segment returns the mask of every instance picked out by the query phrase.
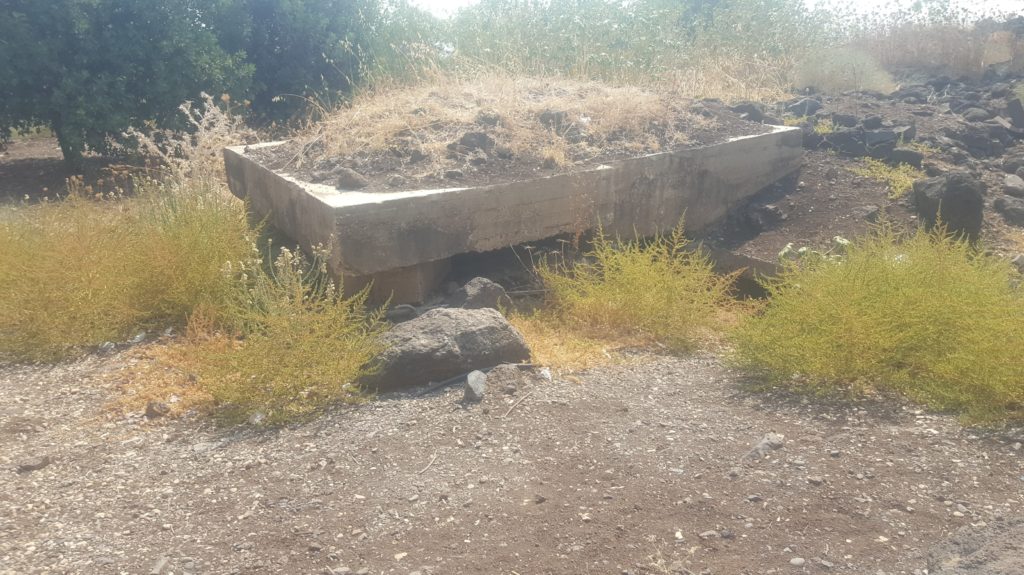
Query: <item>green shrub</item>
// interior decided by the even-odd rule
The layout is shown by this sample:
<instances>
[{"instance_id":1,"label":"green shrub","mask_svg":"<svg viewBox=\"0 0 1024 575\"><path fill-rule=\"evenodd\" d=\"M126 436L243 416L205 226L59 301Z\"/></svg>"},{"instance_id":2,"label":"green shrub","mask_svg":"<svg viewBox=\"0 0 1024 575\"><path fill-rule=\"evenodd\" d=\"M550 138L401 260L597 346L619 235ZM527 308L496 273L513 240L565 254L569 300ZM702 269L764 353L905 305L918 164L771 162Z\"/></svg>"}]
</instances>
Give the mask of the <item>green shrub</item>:
<instances>
[{"instance_id":1,"label":"green shrub","mask_svg":"<svg viewBox=\"0 0 1024 575\"><path fill-rule=\"evenodd\" d=\"M355 381L373 370L372 361L381 350L379 338L385 327L381 311L368 311L365 305L368 289L346 299L327 277L325 258L319 256L313 266L307 266L302 256L283 248L271 270L267 272L258 261L252 261L236 273L235 289L227 304L227 310L239 338L209 338L194 348L192 364L199 378L199 385L212 396L219 414L228 422L250 421L256 423L276 425L312 416L331 403L362 400L363 395Z\"/></svg>"},{"instance_id":2,"label":"green shrub","mask_svg":"<svg viewBox=\"0 0 1024 575\"><path fill-rule=\"evenodd\" d=\"M252 245L242 203L225 195L219 185L194 181L188 185L164 185L140 181L138 196L130 199L93 199L81 190L62 201L6 209L0 220L0 354L17 360L50 361L77 354L108 341L122 341L141 330L158 329L171 325L185 325L189 315L200 306L216 308L231 286L221 269L225 264L248 256Z\"/></svg>"},{"instance_id":3,"label":"green shrub","mask_svg":"<svg viewBox=\"0 0 1024 575\"><path fill-rule=\"evenodd\" d=\"M886 226L873 235L853 243L845 257L837 260L828 258L792 263L775 279L764 282L771 296L763 313L744 322L735 333L735 356L739 363L774 382L816 392L880 390L896 390L931 407L961 413L967 420L978 422L1024 418L1024 364L1019 355L1024 346L1024 293L1011 282L1014 273L1005 261L976 252L972 247L941 234L920 231L904 238Z\"/></svg>"},{"instance_id":4,"label":"green shrub","mask_svg":"<svg viewBox=\"0 0 1024 575\"><path fill-rule=\"evenodd\" d=\"M539 273L548 291L547 304L554 318L596 336L637 336L658 342L673 350L688 350L722 323L724 314L733 306L730 291L734 278L717 276L709 259L698 250L691 250L680 225L669 235L659 235L650 240L613 241L599 231L591 251L576 265L539 266Z\"/></svg>"},{"instance_id":5,"label":"green shrub","mask_svg":"<svg viewBox=\"0 0 1024 575\"><path fill-rule=\"evenodd\" d=\"M857 166L850 168L852 172L858 175L885 183L888 188L888 198L897 199L912 189L914 181L926 177L924 172L908 164L902 163L894 166L873 158L863 158Z\"/></svg>"}]
</instances>

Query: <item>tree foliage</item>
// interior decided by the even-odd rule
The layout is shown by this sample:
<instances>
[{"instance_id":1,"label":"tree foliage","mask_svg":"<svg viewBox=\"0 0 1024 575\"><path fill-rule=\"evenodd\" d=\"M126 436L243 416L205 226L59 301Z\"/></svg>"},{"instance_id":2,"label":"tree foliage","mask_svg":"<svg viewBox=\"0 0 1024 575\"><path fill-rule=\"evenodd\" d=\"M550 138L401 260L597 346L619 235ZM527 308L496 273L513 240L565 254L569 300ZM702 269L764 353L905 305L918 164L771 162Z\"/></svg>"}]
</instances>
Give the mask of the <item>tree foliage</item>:
<instances>
[{"instance_id":1,"label":"tree foliage","mask_svg":"<svg viewBox=\"0 0 1024 575\"><path fill-rule=\"evenodd\" d=\"M241 52L230 53L221 47L213 29L207 25L231 0L166 0L155 2L143 0L5 0L0 23L0 134L46 124L56 133L66 160L76 164L86 147L99 151L109 150L109 137L130 126L169 125L178 120L177 109L184 100L195 99L202 90L214 93L247 91L252 70Z\"/></svg>"},{"instance_id":2,"label":"tree foliage","mask_svg":"<svg viewBox=\"0 0 1024 575\"><path fill-rule=\"evenodd\" d=\"M241 9L246 31L240 50L246 54L246 60L253 68L253 109L260 116L275 119L285 118L302 108L308 97L326 103L333 102L349 92L360 76L360 61L366 49L367 30L380 12L375 0L241 0L235 9Z\"/></svg>"}]
</instances>

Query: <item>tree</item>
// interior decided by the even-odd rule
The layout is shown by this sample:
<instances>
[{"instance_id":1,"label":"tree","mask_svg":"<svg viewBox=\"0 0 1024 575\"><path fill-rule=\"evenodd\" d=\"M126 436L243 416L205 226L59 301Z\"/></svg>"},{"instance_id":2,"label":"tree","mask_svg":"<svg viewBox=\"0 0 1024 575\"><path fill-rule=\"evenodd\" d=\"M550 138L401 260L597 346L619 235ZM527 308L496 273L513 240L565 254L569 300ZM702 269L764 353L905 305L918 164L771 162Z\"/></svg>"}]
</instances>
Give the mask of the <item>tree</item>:
<instances>
[{"instance_id":1,"label":"tree","mask_svg":"<svg viewBox=\"0 0 1024 575\"><path fill-rule=\"evenodd\" d=\"M328 104L349 93L359 79L361 61L366 56L369 28L382 11L376 0L238 0L229 21L218 27L224 47L245 52L247 62L254 67L252 104L254 112L261 117L278 120L287 118L305 107L307 97ZM237 33L244 18L246 29L243 37Z\"/></svg>"},{"instance_id":2,"label":"tree","mask_svg":"<svg viewBox=\"0 0 1024 575\"><path fill-rule=\"evenodd\" d=\"M201 92L246 94L253 71L241 52L225 52L208 23L221 17L220 11L230 8L229 0L0 0L0 137L7 137L10 131L48 125L57 136L66 162L74 166L79 164L86 147L100 152L109 151L110 138L130 127L171 126L180 119L176 109L183 101L197 98Z\"/></svg>"}]
</instances>

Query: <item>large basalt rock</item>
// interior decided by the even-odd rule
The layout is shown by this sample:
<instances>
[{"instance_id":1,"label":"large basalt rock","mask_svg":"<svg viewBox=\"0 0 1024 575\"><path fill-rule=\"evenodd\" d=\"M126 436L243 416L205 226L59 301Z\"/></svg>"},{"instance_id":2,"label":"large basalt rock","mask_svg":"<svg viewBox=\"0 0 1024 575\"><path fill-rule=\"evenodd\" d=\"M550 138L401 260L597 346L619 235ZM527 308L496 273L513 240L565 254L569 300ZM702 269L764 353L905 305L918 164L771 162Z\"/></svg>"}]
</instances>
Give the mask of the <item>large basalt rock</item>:
<instances>
[{"instance_id":1,"label":"large basalt rock","mask_svg":"<svg viewBox=\"0 0 1024 575\"><path fill-rule=\"evenodd\" d=\"M367 387L385 390L442 381L471 371L505 363L515 363L529 360L530 352L522 335L495 309L469 309L435 308L414 319L395 326L384 338L385 350L380 358L379 371L364 382Z\"/></svg>"},{"instance_id":2,"label":"large basalt rock","mask_svg":"<svg viewBox=\"0 0 1024 575\"><path fill-rule=\"evenodd\" d=\"M939 218L951 234L964 236L974 242L980 235L983 219L985 184L981 181L964 172L955 172L942 176L919 180L913 184L915 206L920 217L929 228L935 226Z\"/></svg>"},{"instance_id":3,"label":"large basalt rock","mask_svg":"<svg viewBox=\"0 0 1024 575\"><path fill-rule=\"evenodd\" d=\"M1005 150L1004 144L998 139L994 138L989 128L985 126L964 123L954 128L943 128L944 134L951 139L956 141L975 158L982 158L1000 156Z\"/></svg>"},{"instance_id":4,"label":"large basalt rock","mask_svg":"<svg viewBox=\"0 0 1024 575\"><path fill-rule=\"evenodd\" d=\"M1005 196L997 199L994 203L994 208L1001 213L1006 222L1013 225L1024 227L1024 199L1017 198L1010 196Z\"/></svg>"}]
</instances>

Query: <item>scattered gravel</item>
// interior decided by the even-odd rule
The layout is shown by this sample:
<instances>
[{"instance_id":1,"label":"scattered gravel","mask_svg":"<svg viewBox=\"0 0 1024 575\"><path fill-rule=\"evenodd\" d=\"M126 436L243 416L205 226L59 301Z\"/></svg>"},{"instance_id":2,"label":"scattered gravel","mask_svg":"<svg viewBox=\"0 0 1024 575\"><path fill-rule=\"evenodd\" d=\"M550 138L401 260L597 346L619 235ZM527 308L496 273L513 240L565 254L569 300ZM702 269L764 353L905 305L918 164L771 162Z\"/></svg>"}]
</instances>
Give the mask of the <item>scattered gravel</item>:
<instances>
[{"instance_id":1,"label":"scattered gravel","mask_svg":"<svg viewBox=\"0 0 1024 575\"><path fill-rule=\"evenodd\" d=\"M628 364L547 380L532 372L508 369L488 374L488 392L480 403L464 404L459 386L420 397L394 394L362 406L338 408L315 422L274 431L216 430L205 420L114 416L103 407L118 394L116 375L123 353L52 367L0 367L0 573L289 573L632 573L925 573L931 547L947 538L1014 518L1024 499L1024 470L1019 431L986 434L962 429L954 418L923 413L890 399L831 405L785 395L751 395L741 391L740 378L713 357L678 358L638 355ZM784 444L749 462L745 457L769 432L785 436Z\"/></svg>"}]
</instances>

